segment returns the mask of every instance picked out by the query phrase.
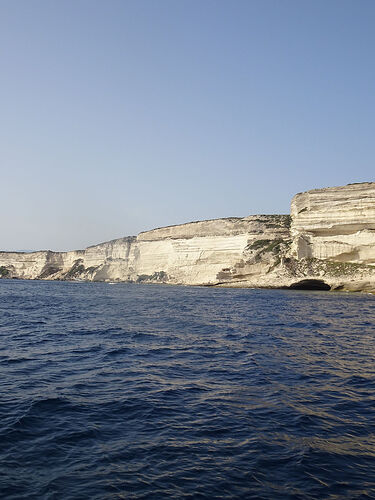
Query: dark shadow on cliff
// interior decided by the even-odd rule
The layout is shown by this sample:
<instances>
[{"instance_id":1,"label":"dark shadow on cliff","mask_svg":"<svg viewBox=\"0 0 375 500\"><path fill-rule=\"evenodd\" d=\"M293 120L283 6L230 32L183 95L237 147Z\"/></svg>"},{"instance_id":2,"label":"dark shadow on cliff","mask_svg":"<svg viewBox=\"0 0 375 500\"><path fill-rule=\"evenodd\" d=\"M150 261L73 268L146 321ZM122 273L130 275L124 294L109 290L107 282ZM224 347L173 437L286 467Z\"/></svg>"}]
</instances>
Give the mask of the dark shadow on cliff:
<instances>
[{"instance_id":1,"label":"dark shadow on cliff","mask_svg":"<svg viewBox=\"0 0 375 500\"><path fill-rule=\"evenodd\" d=\"M328 291L332 288L329 285L322 280L310 279L305 279L293 284L289 287L290 289L305 290L313 290Z\"/></svg>"}]
</instances>

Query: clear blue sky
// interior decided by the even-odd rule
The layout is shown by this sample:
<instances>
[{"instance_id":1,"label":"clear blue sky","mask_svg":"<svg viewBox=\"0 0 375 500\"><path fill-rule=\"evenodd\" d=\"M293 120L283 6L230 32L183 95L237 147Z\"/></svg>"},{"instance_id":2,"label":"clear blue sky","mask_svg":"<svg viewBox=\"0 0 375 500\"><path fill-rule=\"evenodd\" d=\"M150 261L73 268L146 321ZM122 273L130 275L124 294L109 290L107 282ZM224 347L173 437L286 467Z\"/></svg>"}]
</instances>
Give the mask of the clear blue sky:
<instances>
[{"instance_id":1,"label":"clear blue sky","mask_svg":"<svg viewBox=\"0 0 375 500\"><path fill-rule=\"evenodd\" d=\"M202 219L263 213L288 213L291 198L295 193L313 188L374 180L375 80L375 0L62 0L0 0L0 72L1 249L74 249L155 227Z\"/></svg>"}]
</instances>

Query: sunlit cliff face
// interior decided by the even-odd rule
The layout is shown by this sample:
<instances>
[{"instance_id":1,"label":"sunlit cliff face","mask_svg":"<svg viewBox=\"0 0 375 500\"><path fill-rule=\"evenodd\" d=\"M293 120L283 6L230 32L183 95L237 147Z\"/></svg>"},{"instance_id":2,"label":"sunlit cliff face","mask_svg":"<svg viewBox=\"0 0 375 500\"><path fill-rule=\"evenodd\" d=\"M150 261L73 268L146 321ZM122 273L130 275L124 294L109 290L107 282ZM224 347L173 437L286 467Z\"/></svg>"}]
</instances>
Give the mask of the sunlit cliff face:
<instances>
[{"instance_id":1,"label":"sunlit cliff face","mask_svg":"<svg viewBox=\"0 0 375 500\"><path fill-rule=\"evenodd\" d=\"M364 264L375 264L375 183L362 183L333 188L318 189L295 195L292 201L291 208L292 223L291 232L293 239L293 255L299 259L304 257L322 259L328 259L339 262L350 262Z\"/></svg>"},{"instance_id":2,"label":"sunlit cliff face","mask_svg":"<svg viewBox=\"0 0 375 500\"><path fill-rule=\"evenodd\" d=\"M241 287L283 287L343 290L375 291L375 183L363 183L334 188L319 189L296 195L292 200L291 215L263 215L202 221L156 229L141 233L136 237L126 237L104 243L78 251L66 252L0 253L0 277L7 278L106 281L120 281L140 283L162 283L192 285L207 285Z\"/></svg>"}]
</instances>

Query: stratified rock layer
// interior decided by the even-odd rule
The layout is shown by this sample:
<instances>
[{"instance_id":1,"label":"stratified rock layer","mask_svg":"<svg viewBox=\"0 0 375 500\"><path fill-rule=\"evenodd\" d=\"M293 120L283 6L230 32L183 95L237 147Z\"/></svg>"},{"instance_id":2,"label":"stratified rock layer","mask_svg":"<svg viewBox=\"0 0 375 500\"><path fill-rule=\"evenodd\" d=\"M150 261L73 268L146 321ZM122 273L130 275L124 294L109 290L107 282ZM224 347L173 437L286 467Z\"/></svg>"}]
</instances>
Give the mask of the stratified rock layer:
<instances>
[{"instance_id":1,"label":"stratified rock layer","mask_svg":"<svg viewBox=\"0 0 375 500\"><path fill-rule=\"evenodd\" d=\"M42 251L29 253L13 252L0 252L0 277L9 278L108 281L254 287L281 287L347 290L375 291L375 183L363 183L334 188L317 189L296 195L292 201L291 215L263 215L202 221L161 228L141 233L136 237L126 237L89 247L84 250L65 252Z\"/></svg>"},{"instance_id":2,"label":"stratified rock layer","mask_svg":"<svg viewBox=\"0 0 375 500\"><path fill-rule=\"evenodd\" d=\"M82 279L98 281L162 282L180 284L215 284L220 281L229 282L237 273L237 268L243 270L244 265L254 253L250 246L261 240L264 246L289 237L289 216L272 215L211 220L167 227L141 233L136 237L122 238L90 247L83 251L63 252L43 252L26 253L4 252L0 253L0 265L7 269L9 277L37 279ZM272 259L267 259L262 262L264 272L272 263ZM254 262L255 268L254 274L258 275L261 270L259 262Z\"/></svg>"},{"instance_id":3,"label":"stratified rock layer","mask_svg":"<svg viewBox=\"0 0 375 500\"><path fill-rule=\"evenodd\" d=\"M375 264L375 183L362 183L360 184L352 184L342 187L318 189L299 194L293 198L291 206L292 225L291 232L293 239L292 253L298 259L309 257L320 259L328 259L339 262L350 262L366 264Z\"/></svg>"}]
</instances>

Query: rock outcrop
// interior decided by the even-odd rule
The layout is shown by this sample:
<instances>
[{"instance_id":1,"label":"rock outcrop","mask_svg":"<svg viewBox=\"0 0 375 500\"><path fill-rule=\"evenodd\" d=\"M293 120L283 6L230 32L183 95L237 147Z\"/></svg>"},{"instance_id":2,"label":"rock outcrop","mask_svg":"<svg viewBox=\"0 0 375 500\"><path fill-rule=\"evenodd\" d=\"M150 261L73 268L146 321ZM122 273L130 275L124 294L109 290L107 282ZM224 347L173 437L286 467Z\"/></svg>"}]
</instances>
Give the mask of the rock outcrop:
<instances>
[{"instance_id":1,"label":"rock outcrop","mask_svg":"<svg viewBox=\"0 0 375 500\"><path fill-rule=\"evenodd\" d=\"M291 204L291 211L292 221L291 234L293 238L293 255L298 259L309 257L320 259L328 259L338 262L352 262L366 264L375 264L375 183L363 183L359 184L351 184L341 187L318 189L295 195Z\"/></svg>"},{"instance_id":2,"label":"rock outcrop","mask_svg":"<svg viewBox=\"0 0 375 500\"><path fill-rule=\"evenodd\" d=\"M256 275L267 272L270 266L275 265L276 251L281 242L289 238L290 216L269 215L241 218L217 219L161 228L141 233L136 237L122 238L90 247L85 250L66 252L57 252L45 251L29 253L0 252L0 265L7 270L7 276L28 279L78 279L102 281L161 282L179 284L216 284L221 281L226 282L234 280L240 272L241 276L246 263L249 271ZM261 254L269 254L267 259L256 258ZM249 260L252 256L254 262L249 266ZM273 245L268 252L266 247Z\"/></svg>"},{"instance_id":3,"label":"rock outcrop","mask_svg":"<svg viewBox=\"0 0 375 500\"><path fill-rule=\"evenodd\" d=\"M136 237L126 237L89 247L84 250L65 252L42 251L29 253L15 252L0 252L0 278L106 281L254 287L280 287L375 291L375 183L361 183L342 187L318 189L296 195L292 200L291 215L263 215L202 221L161 228L141 233Z\"/></svg>"}]
</instances>

